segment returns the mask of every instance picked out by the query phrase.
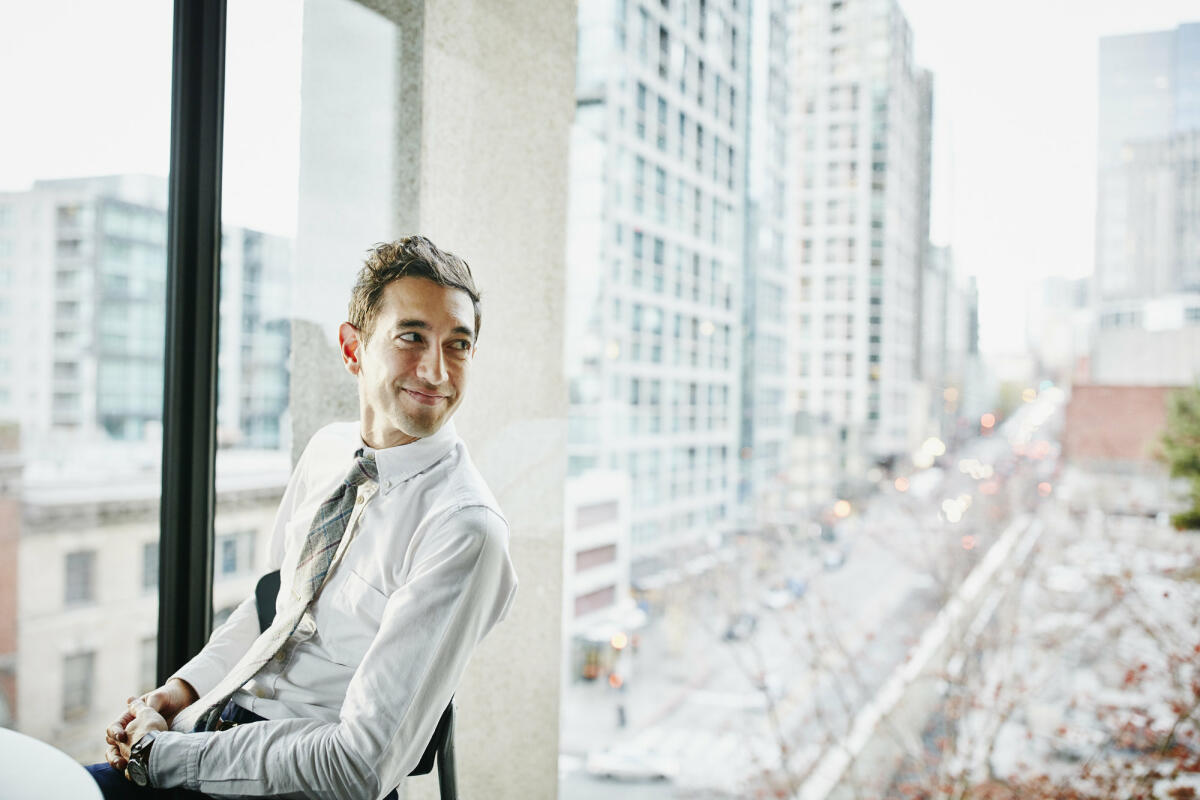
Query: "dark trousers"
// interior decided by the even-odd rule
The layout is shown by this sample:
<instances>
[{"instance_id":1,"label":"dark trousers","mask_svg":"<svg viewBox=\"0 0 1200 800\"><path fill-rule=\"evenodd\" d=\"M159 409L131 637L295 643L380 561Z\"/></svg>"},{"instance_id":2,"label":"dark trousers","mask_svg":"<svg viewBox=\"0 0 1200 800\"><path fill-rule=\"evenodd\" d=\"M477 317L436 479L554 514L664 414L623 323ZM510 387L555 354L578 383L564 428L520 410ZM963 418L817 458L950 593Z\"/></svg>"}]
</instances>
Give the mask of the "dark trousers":
<instances>
[{"instance_id":1,"label":"dark trousers","mask_svg":"<svg viewBox=\"0 0 1200 800\"><path fill-rule=\"evenodd\" d=\"M178 788L157 789L138 786L124 777L122 773L115 770L108 763L98 763L86 767L100 788L105 800L206 800L212 796L195 791ZM237 724L246 724L262 721L264 718L229 701L221 714L221 719ZM383 800L397 800L397 790L393 789Z\"/></svg>"}]
</instances>

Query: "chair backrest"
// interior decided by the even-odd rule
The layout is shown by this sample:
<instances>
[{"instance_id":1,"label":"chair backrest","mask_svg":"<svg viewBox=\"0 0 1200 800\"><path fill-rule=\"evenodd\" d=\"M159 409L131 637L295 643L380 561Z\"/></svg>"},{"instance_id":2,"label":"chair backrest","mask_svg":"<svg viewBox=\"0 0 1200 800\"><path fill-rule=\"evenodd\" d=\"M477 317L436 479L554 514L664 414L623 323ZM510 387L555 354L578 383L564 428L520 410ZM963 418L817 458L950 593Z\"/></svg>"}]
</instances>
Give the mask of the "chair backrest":
<instances>
[{"instance_id":1,"label":"chair backrest","mask_svg":"<svg viewBox=\"0 0 1200 800\"><path fill-rule=\"evenodd\" d=\"M414 776L427 774L432 771L439 752L445 755L452 747L454 707L452 699L443 712L433 735L416 767L409 774ZM280 574L278 569L263 576L258 582L255 593L260 632L264 631L270 626L275 614L277 597L280 587Z\"/></svg>"}]
</instances>

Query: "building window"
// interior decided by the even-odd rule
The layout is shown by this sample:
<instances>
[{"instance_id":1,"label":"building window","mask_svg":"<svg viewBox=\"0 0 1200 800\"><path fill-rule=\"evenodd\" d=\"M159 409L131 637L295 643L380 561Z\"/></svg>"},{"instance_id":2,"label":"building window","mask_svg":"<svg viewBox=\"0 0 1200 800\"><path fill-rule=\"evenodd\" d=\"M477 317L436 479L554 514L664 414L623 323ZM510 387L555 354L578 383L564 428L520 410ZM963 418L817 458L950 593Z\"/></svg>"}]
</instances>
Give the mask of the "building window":
<instances>
[{"instance_id":1,"label":"building window","mask_svg":"<svg viewBox=\"0 0 1200 800\"><path fill-rule=\"evenodd\" d=\"M65 562L65 601L67 605L76 605L94 602L94 573L95 551L80 551L67 554Z\"/></svg>"},{"instance_id":2,"label":"building window","mask_svg":"<svg viewBox=\"0 0 1200 800\"><path fill-rule=\"evenodd\" d=\"M575 598L575 616L580 617L586 614L609 607L614 604L616 594L614 586L608 586L603 588Z\"/></svg>"},{"instance_id":3,"label":"building window","mask_svg":"<svg viewBox=\"0 0 1200 800\"><path fill-rule=\"evenodd\" d=\"M227 534L223 534L216 537L216 557L218 561L218 573L222 576L231 576L252 570L254 561L254 554L255 534L253 530L245 530Z\"/></svg>"},{"instance_id":4,"label":"building window","mask_svg":"<svg viewBox=\"0 0 1200 800\"><path fill-rule=\"evenodd\" d=\"M668 74L670 58L670 47L669 34L666 27L659 25L659 56L658 71L661 78L667 78Z\"/></svg>"},{"instance_id":5,"label":"building window","mask_svg":"<svg viewBox=\"0 0 1200 800\"><path fill-rule=\"evenodd\" d=\"M139 689L143 694L157 687L157 639L154 635L142 639L140 643L140 652Z\"/></svg>"},{"instance_id":6,"label":"building window","mask_svg":"<svg viewBox=\"0 0 1200 800\"><path fill-rule=\"evenodd\" d=\"M142 553L142 588L148 591L157 589L158 585L159 559L159 542L152 542L143 544Z\"/></svg>"},{"instance_id":7,"label":"building window","mask_svg":"<svg viewBox=\"0 0 1200 800\"><path fill-rule=\"evenodd\" d=\"M94 652L85 652L66 656L63 661L63 698L62 715L65 720L82 716L90 709L95 657Z\"/></svg>"},{"instance_id":8,"label":"building window","mask_svg":"<svg viewBox=\"0 0 1200 800\"><path fill-rule=\"evenodd\" d=\"M618 516L619 505L617 501L605 501L607 502L596 503L580 506L576 512L576 529L584 529L616 520Z\"/></svg>"},{"instance_id":9,"label":"building window","mask_svg":"<svg viewBox=\"0 0 1200 800\"><path fill-rule=\"evenodd\" d=\"M617 545L606 545L577 552L575 568L577 573L596 567L611 563L616 560Z\"/></svg>"}]
</instances>

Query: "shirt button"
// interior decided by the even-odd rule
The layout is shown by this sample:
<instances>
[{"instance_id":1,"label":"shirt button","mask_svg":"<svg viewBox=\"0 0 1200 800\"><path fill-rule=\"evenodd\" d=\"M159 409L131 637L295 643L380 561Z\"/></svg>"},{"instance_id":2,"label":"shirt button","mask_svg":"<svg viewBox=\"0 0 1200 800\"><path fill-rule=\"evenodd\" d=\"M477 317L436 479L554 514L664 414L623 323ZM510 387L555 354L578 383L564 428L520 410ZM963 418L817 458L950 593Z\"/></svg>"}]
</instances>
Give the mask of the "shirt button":
<instances>
[{"instance_id":1,"label":"shirt button","mask_svg":"<svg viewBox=\"0 0 1200 800\"><path fill-rule=\"evenodd\" d=\"M361 495L358 495L356 501L357 504L362 504L365 500L365 496Z\"/></svg>"}]
</instances>

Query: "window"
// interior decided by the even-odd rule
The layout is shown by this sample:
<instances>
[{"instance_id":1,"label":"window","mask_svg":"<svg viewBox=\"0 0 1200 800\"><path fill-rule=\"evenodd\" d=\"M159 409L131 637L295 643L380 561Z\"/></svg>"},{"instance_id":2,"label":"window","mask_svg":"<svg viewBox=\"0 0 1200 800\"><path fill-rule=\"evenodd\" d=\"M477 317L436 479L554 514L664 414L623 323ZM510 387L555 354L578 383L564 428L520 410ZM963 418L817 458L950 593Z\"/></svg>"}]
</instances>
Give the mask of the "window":
<instances>
[{"instance_id":1,"label":"window","mask_svg":"<svg viewBox=\"0 0 1200 800\"><path fill-rule=\"evenodd\" d=\"M658 72L660 77L665 79L668 75L670 58L670 45L669 34L666 27L659 25L659 55Z\"/></svg>"},{"instance_id":2,"label":"window","mask_svg":"<svg viewBox=\"0 0 1200 800\"><path fill-rule=\"evenodd\" d=\"M215 570L219 576L231 576L252 571L255 560L255 530L243 530L232 533L217 535L215 545L215 558L216 566Z\"/></svg>"},{"instance_id":3,"label":"window","mask_svg":"<svg viewBox=\"0 0 1200 800\"><path fill-rule=\"evenodd\" d=\"M142 638L140 645L139 690L143 692L149 691L157 687L157 637L150 636Z\"/></svg>"},{"instance_id":4,"label":"window","mask_svg":"<svg viewBox=\"0 0 1200 800\"><path fill-rule=\"evenodd\" d=\"M657 117L656 140L657 148L662 151L666 150L668 109L667 103L664 98L659 97L657 103Z\"/></svg>"},{"instance_id":5,"label":"window","mask_svg":"<svg viewBox=\"0 0 1200 800\"><path fill-rule=\"evenodd\" d=\"M645 85L639 82L637 86L637 101L636 128L637 138L645 140L646 113L647 103L647 90Z\"/></svg>"},{"instance_id":6,"label":"window","mask_svg":"<svg viewBox=\"0 0 1200 800\"><path fill-rule=\"evenodd\" d=\"M95 602L94 581L95 551L88 550L68 553L65 560L65 604L70 605L77 605Z\"/></svg>"},{"instance_id":7,"label":"window","mask_svg":"<svg viewBox=\"0 0 1200 800\"><path fill-rule=\"evenodd\" d=\"M615 586L608 586L575 598L575 616L578 617L613 605L615 598Z\"/></svg>"},{"instance_id":8,"label":"window","mask_svg":"<svg viewBox=\"0 0 1200 800\"><path fill-rule=\"evenodd\" d=\"M142 548L142 586L144 590L150 591L158 588L159 562L159 543L155 541L144 544Z\"/></svg>"},{"instance_id":9,"label":"window","mask_svg":"<svg viewBox=\"0 0 1200 800\"><path fill-rule=\"evenodd\" d=\"M604 545L576 553L576 572L582 572L595 567L613 563L616 559L617 549L615 545Z\"/></svg>"},{"instance_id":10,"label":"window","mask_svg":"<svg viewBox=\"0 0 1200 800\"><path fill-rule=\"evenodd\" d=\"M86 714L91 707L93 678L95 663L95 653L89 651L66 656L63 661L62 717L69 720Z\"/></svg>"},{"instance_id":11,"label":"window","mask_svg":"<svg viewBox=\"0 0 1200 800\"><path fill-rule=\"evenodd\" d=\"M576 529L583 529L614 521L618 518L619 508L617 501L607 501L580 506L576 512Z\"/></svg>"}]
</instances>

